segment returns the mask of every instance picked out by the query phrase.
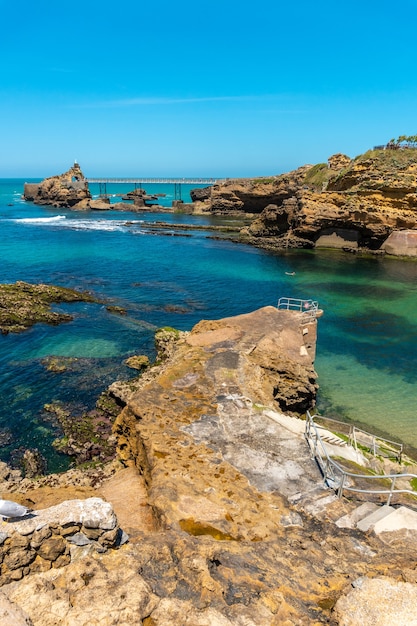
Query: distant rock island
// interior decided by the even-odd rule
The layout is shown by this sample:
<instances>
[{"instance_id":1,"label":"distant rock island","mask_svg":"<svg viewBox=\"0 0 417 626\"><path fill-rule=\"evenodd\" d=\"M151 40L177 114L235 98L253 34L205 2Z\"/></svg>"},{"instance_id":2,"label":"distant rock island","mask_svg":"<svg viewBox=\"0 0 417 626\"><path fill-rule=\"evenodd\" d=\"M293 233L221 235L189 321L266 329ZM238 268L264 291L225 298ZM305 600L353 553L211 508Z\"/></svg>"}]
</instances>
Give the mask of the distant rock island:
<instances>
[{"instance_id":1,"label":"distant rock island","mask_svg":"<svg viewBox=\"0 0 417 626\"><path fill-rule=\"evenodd\" d=\"M25 183L24 188L24 199L42 205L52 205L58 207L72 207L81 201L92 198L89 190L87 182L78 163L76 161L73 166L66 172L62 174L49 177L45 179L40 183Z\"/></svg>"},{"instance_id":2,"label":"distant rock island","mask_svg":"<svg viewBox=\"0 0 417 626\"><path fill-rule=\"evenodd\" d=\"M341 154L332 155L325 164L305 165L288 173L270 177L243 179L230 179L214 186L192 192L195 211L220 215L250 215L254 217L252 223L241 231L241 239L257 246L269 249L302 248L340 248L350 251L367 251L397 255L417 256L417 149L410 143L404 144L391 142L385 146L380 146L353 159Z\"/></svg>"},{"instance_id":3,"label":"distant rock island","mask_svg":"<svg viewBox=\"0 0 417 626\"><path fill-rule=\"evenodd\" d=\"M73 166L67 171L60 175L56 175L46 178L41 183L25 183L23 196L24 200L33 202L38 205L51 205L57 208L69 208L75 210L107 210L111 209L122 210L132 210L132 205L123 203L116 203L111 206L108 197L104 198L93 199L89 189L88 182L79 165L76 161Z\"/></svg>"}]
</instances>

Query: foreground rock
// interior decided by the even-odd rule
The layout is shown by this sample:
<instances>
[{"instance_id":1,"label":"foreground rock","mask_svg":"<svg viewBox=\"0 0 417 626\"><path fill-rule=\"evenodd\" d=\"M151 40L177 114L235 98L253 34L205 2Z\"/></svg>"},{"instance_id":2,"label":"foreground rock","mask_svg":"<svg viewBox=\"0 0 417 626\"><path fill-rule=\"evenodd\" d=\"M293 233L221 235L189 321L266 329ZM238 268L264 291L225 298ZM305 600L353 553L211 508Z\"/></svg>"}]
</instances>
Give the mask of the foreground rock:
<instances>
[{"instance_id":1,"label":"foreground rock","mask_svg":"<svg viewBox=\"0 0 417 626\"><path fill-rule=\"evenodd\" d=\"M265 248L312 247L344 248L351 251L368 250L389 254L407 256L417 256L417 244L415 233L417 226L417 148L394 150L371 150L352 160L341 154L331 156L327 163L305 166L283 175L264 178L229 180L213 186L209 194L194 195L198 209L205 205L207 211L217 214L252 214L255 218L251 225L242 231L243 240Z\"/></svg>"},{"instance_id":2,"label":"foreground rock","mask_svg":"<svg viewBox=\"0 0 417 626\"><path fill-rule=\"evenodd\" d=\"M78 163L76 161L73 166L65 173L47 178L40 183L25 183L23 196L25 200L31 201L40 205L52 205L56 207L72 207L78 203L86 199L91 199L91 195L85 178Z\"/></svg>"},{"instance_id":3,"label":"foreground rock","mask_svg":"<svg viewBox=\"0 0 417 626\"><path fill-rule=\"evenodd\" d=\"M90 498L85 500L71 500L40 511L35 511L16 521L12 520L2 526L0 537L1 550L0 583L2 585L18 580L32 572L44 572L51 568L61 567L70 563L71 557L79 548L104 552L109 548L119 546L124 540L122 531L119 527L111 505L98 498Z\"/></svg>"},{"instance_id":4,"label":"foreground rock","mask_svg":"<svg viewBox=\"0 0 417 626\"><path fill-rule=\"evenodd\" d=\"M417 585L406 582L396 581L385 577L373 579L361 578L353 582L353 589L345 596L339 599L335 608L336 615L339 619L340 626L356 626L360 624L371 624L375 626L407 625L411 626L417 624Z\"/></svg>"},{"instance_id":5,"label":"foreground rock","mask_svg":"<svg viewBox=\"0 0 417 626\"><path fill-rule=\"evenodd\" d=\"M326 493L316 464L312 461L303 434L303 422L281 412L301 413L307 403L314 403L316 387L314 367L316 320L307 321L301 313L281 312L270 306L253 313L217 321L202 321L189 334L165 329L156 334L160 360L135 382L114 384L111 391L126 405L115 424L119 454L126 468L100 487L135 534L135 542L101 555L93 549L86 558L74 558L68 566L31 574L1 587L11 608L35 626L142 624L146 626L299 626L325 624L346 624L356 600L350 596L356 581L386 578L394 587L399 580L414 592L392 596L392 608L397 607L396 626L406 626L399 602L413 600L417 580L414 533L384 543L373 534L336 526L334 522L351 503L334 498L320 516L308 514L307 509L292 504L301 492L308 495L318 488ZM375 617L379 600L369 593L366 600Z\"/></svg>"}]
</instances>

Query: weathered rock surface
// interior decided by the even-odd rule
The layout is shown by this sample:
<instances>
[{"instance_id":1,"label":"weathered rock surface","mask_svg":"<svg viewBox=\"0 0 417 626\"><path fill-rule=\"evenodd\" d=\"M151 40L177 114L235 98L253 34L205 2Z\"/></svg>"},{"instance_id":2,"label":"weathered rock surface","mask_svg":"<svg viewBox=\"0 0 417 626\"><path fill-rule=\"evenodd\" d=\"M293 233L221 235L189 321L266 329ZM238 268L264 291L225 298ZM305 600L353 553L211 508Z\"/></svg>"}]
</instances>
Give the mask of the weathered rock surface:
<instances>
[{"instance_id":1,"label":"weathered rock surface","mask_svg":"<svg viewBox=\"0 0 417 626\"><path fill-rule=\"evenodd\" d=\"M93 199L91 198L85 198L70 207L75 210L109 210L113 208L108 198Z\"/></svg>"},{"instance_id":2,"label":"weathered rock surface","mask_svg":"<svg viewBox=\"0 0 417 626\"><path fill-rule=\"evenodd\" d=\"M360 624L378 626L390 626L394 624L398 626L417 626L417 586L408 582L396 581L383 577L372 579L364 577L353 582L353 588L346 596L342 596L337 602L335 608L335 615L340 626L356 626Z\"/></svg>"},{"instance_id":3,"label":"weathered rock surface","mask_svg":"<svg viewBox=\"0 0 417 626\"><path fill-rule=\"evenodd\" d=\"M69 302L93 302L97 301L90 294L58 286L42 284L31 284L21 281L11 284L0 284L0 329L3 334L11 332L20 332L36 323L41 322L55 325L72 320L71 314L54 312L50 308L50 303Z\"/></svg>"},{"instance_id":4,"label":"weathered rock surface","mask_svg":"<svg viewBox=\"0 0 417 626\"><path fill-rule=\"evenodd\" d=\"M204 201L210 211L217 214L244 213L258 215L249 227L241 231L243 240L262 247L271 248L296 247L333 247L355 250L363 249L416 257L416 245L409 233L407 241L395 239L387 240L390 235L417 230L417 149L400 150L372 150L352 160L344 155L334 155L325 163L312 166L305 166L283 175L267 178L229 180L212 187L211 196Z\"/></svg>"},{"instance_id":5,"label":"weathered rock surface","mask_svg":"<svg viewBox=\"0 0 417 626\"><path fill-rule=\"evenodd\" d=\"M72 207L81 201L92 198L85 178L78 163L75 162L73 166L66 172L62 174L46 178L40 183L25 183L23 199L42 205L52 205L56 207Z\"/></svg>"},{"instance_id":6,"label":"weathered rock surface","mask_svg":"<svg viewBox=\"0 0 417 626\"><path fill-rule=\"evenodd\" d=\"M127 405L115 422L119 454L126 468L100 488L133 531L135 542L104 554L89 551L84 543L95 528L72 529L78 545L71 547L72 562L63 568L34 573L1 587L4 594L35 626L99 624L105 626L125 624L207 626L297 626L347 623L352 606L343 602L358 579L386 577L394 586L398 580L416 589L417 565L414 553L415 537L411 535L391 544L384 543L373 534L336 526L332 521L341 517L350 503L333 499L320 516L311 516L305 508L293 504L302 492L313 499L317 490L327 493L303 436L303 422L281 413L283 405L296 413L315 398L314 360L316 321L307 322L301 313L280 312L270 306L253 313L223 320L201 322L188 334L166 329L157 334L157 342L167 355L134 382L112 387ZM367 595L376 615L379 597ZM407 604L414 594L404 596Z\"/></svg>"},{"instance_id":7,"label":"weathered rock surface","mask_svg":"<svg viewBox=\"0 0 417 626\"><path fill-rule=\"evenodd\" d=\"M193 202L199 201L203 201L209 199L211 196L212 187L210 185L209 187L199 188L192 189L190 192L190 196Z\"/></svg>"},{"instance_id":8,"label":"weathered rock surface","mask_svg":"<svg viewBox=\"0 0 417 626\"><path fill-rule=\"evenodd\" d=\"M4 626L33 626L33 623L28 616L21 608L14 603L2 593L0 591L0 623Z\"/></svg>"},{"instance_id":9,"label":"weathered rock surface","mask_svg":"<svg viewBox=\"0 0 417 626\"><path fill-rule=\"evenodd\" d=\"M70 500L43 510L34 511L17 520L11 520L3 525L0 534L0 584L4 585L14 580L18 580L32 572L46 571L52 567L60 567L70 563L72 546L83 546L103 552L120 544L122 540L122 531L118 526L116 517L110 504L96 497L83 500Z\"/></svg>"}]
</instances>

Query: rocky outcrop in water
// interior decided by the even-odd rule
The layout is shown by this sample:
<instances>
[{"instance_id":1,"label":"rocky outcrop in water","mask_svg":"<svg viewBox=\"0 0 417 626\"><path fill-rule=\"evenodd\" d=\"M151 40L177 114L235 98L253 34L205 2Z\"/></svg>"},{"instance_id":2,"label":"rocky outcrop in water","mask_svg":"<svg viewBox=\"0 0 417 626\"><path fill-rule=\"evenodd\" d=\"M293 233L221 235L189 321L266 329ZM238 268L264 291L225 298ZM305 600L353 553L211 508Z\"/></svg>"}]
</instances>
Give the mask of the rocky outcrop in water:
<instances>
[{"instance_id":1,"label":"rocky outcrop in water","mask_svg":"<svg viewBox=\"0 0 417 626\"><path fill-rule=\"evenodd\" d=\"M52 205L56 207L72 207L78 203L86 199L91 199L91 195L85 178L78 163L76 161L73 166L65 173L47 178L40 183L25 183L24 188L24 199L40 205Z\"/></svg>"},{"instance_id":2,"label":"rocky outcrop in water","mask_svg":"<svg viewBox=\"0 0 417 626\"><path fill-rule=\"evenodd\" d=\"M242 240L267 248L303 247L307 248L322 247L342 248L353 251L362 249L397 255L417 256L417 243L415 233L417 226L417 148L406 148L396 150L382 149L369 151L352 160L344 155L334 155L325 163L303 167L283 175L264 178L229 180L213 186L209 199L196 203L204 205L206 210L216 214L252 214L255 218L250 226L241 231Z\"/></svg>"},{"instance_id":3,"label":"rocky outcrop in water","mask_svg":"<svg viewBox=\"0 0 417 626\"><path fill-rule=\"evenodd\" d=\"M87 293L58 286L42 284L31 284L18 280L15 284L0 284L0 331L4 334L11 332L20 332L39 322L55 325L73 320L72 316L67 313L52 311L50 307L51 303L70 302L96 302L97 300Z\"/></svg>"}]
</instances>

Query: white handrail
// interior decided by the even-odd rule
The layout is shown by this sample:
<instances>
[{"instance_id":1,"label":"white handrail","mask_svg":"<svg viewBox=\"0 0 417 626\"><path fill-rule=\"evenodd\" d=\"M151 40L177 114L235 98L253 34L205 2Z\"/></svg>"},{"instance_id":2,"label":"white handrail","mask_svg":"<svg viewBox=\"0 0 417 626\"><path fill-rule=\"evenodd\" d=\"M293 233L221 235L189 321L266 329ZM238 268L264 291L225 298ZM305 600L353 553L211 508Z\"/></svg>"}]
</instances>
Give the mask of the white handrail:
<instances>
[{"instance_id":1,"label":"white handrail","mask_svg":"<svg viewBox=\"0 0 417 626\"><path fill-rule=\"evenodd\" d=\"M417 475L408 473L375 475L365 474L359 474L347 471L329 456L325 445L314 422L314 416L307 410L305 436L307 441L312 452L312 458L315 458L323 475L326 485L336 490L339 498L341 498L345 490L357 493L379 494L388 495L387 504L390 505L393 494L407 493L417 498L417 492L411 489L396 489L395 485L398 478L417 479ZM346 484L346 477L372 481L378 480L389 480L391 484L389 489L360 489L354 486Z\"/></svg>"},{"instance_id":2,"label":"white handrail","mask_svg":"<svg viewBox=\"0 0 417 626\"><path fill-rule=\"evenodd\" d=\"M311 299L302 299L286 297L280 297L278 301L277 306L278 310L290 310L302 312L305 318L312 319L316 319L318 311L318 302Z\"/></svg>"}]
</instances>

